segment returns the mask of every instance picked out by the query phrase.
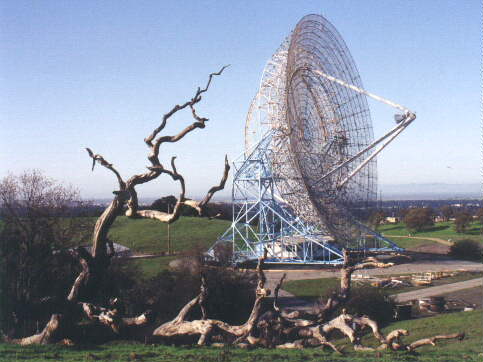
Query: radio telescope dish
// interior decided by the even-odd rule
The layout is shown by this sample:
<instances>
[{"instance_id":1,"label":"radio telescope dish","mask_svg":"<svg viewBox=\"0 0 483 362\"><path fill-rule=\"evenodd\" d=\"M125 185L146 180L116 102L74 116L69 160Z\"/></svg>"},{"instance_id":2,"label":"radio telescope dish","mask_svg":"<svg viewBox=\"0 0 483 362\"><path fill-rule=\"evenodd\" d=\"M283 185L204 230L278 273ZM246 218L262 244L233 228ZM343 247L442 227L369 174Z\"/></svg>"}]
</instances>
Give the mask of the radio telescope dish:
<instances>
[{"instance_id":1,"label":"radio telescope dish","mask_svg":"<svg viewBox=\"0 0 483 362\"><path fill-rule=\"evenodd\" d=\"M364 160L363 156L348 163L327 177L321 180L324 175L345 160L355 155L373 142L372 124L366 96L322 76L314 71L321 71L347 83L362 88L362 83L356 66L345 43L335 28L322 16L310 15L303 18L297 25L292 35L287 57L286 74L286 116L282 118L284 130L277 135L278 141L286 147L286 152L274 152L272 161L274 174L281 180L277 185L282 198L294 209L295 213L307 222L318 225L332 234L338 239L347 242L355 238L351 234L354 217L377 199L377 172L375 159L370 161L345 183L341 184Z\"/></svg>"},{"instance_id":2,"label":"radio telescope dish","mask_svg":"<svg viewBox=\"0 0 483 362\"><path fill-rule=\"evenodd\" d=\"M364 90L356 65L344 41L333 25L320 15L309 15L302 18L292 33L280 46L265 66L258 91L250 105L245 126L245 150L242 156L234 161L233 202L234 213L232 226L217 242L232 242L235 260L239 262L258 258L266 248L270 257L267 262L324 263L336 264L343 262L343 249L347 248L377 251L402 250L390 240L365 226L361 221L376 199L377 191L376 156L416 118L414 113L400 105ZM397 117L395 126L381 138L374 139L367 96L391 106L404 113Z\"/></svg>"},{"instance_id":3,"label":"radio telescope dish","mask_svg":"<svg viewBox=\"0 0 483 362\"><path fill-rule=\"evenodd\" d=\"M286 67L289 39L286 39L277 50L265 67L261 80L259 90L250 105L245 124L245 153L249 153L258 142L273 129L282 126L278 123L286 116L283 113L285 109L284 105L286 88Z\"/></svg>"}]
</instances>

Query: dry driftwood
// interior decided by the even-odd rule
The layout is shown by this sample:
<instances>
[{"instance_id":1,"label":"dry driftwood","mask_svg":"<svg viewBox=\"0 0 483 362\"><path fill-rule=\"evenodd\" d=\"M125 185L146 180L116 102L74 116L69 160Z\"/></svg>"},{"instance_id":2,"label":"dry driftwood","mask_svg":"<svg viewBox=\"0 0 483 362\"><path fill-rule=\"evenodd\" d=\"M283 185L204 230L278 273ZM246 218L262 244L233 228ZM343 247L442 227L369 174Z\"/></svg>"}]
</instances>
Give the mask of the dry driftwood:
<instances>
[{"instance_id":1,"label":"dry driftwood","mask_svg":"<svg viewBox=\"0 0 483 362\"><path fill-rule=\"evenodd\" d=\"M99 323L109 327L115 334L120 334L121 330L129 327L145 325L150 322L150 312L147 311L140 315L135 317L123 317L121 310L119 300L116 298L110 302L110 308L106 308L94 305L90 303L79 303L83 311L88 319L99 322Z\"/></svg>"},{"instance_id":2,"label":"dry driftwood","mask_svg":"<svg viewBox=\"0 0 483 362\"><path fill-rule=\"evenodd\" d=\"M376 349L386 349L388 348L394 350L405 350L410 352L415 350L415 349L423 346L428 345L436 346L436 342L440 340L451 339L455 339L462 340L465 336L465 332L442 335L437 335L432 337L420 339L413 342L409 344L404 344L402 340L402 336L407 336L410 334L409 331L402 329L398 329L393 331L392 331L387 335L386 340Z\"/></svg>"},{"instance_id":3,"label":"dry driftwood","mask_svg":"<svg viewBox=\"0 0 483 362\"><path fill-rule=\"evenodd\" d=\"M424 345L434 345L439 340L456 338L460 339L464 338L464 333L458 333L422 339L407 345L401 341L402 336L410 334L405 330L395 330L384 336L380 330L377 322L366 316L355 316L348 314L344 308L341 314L333 319L327 320L337 307L341 306L350 298L351 276L354 271L367 268L383 268L392 266L392 263L383 263L375 258L368 258L359 263L354 263L349 252L345 252L345 264L341 271L341 287L339 292L332 295L329 299L311 318L299 318L302 316L307 317L307 313L296 312L286 313L278 306L278 291L285 276L283 276L275 291L273 311L262 316L258 324L262 337L258 342L263 345L279 348L303 348L307 346L327 346L336 352L341 353L340 349L330 342L330 333L337 330L347 337L356 351L371 351L376 349L363 346L361 342L361 332L366 328L370 328L374 336L380 343L378 350L384 349L412 351L417 348Z\"/></svg>"},{"instance_id":4,"label":"dry driftwood","mask_svg":"<svg viewBox=\"0 0 483 362\"><path fill-rule=\"evenodd\" d=\"M257 267L258 282L256 290L256 298L250 315L244 324L234 326L219 320L204 318L200 320L187 321L186 319L190 311L204 300L206 291L206 286L202 277L202 285L200 294L185 305L174 319L160 326L153 332L153 336L160 337L165 339L173 337L186 336L199 336L198 345L204 345L210 342L211 338L227 343L233 343L237 344L246 340L251 344L256 343L256 339L251 334L258 320L260 313L262 304L262 300L270 294L270 290L265 287L266 279L263 270L263 264L266 257L266 251L264 257L259 259ZM206 312L202 314L206 317Z\"/></svg>"},{"instance_id":5,"label":"dry driftwood","mask_svg":"<svg viewBox=\"0 0 483 362\"><path fill-rule=\"evenodd\" d=\"M334 293L326 302L323 306L319 307L317 311L317 320L321 322L325 321L338 307L346 302L350 299L351 285L351 281L352 275L355 271L370 268L385 268L393 266L395 263L384 263L373 257L368 258L359 263L354 263L350 253L346 250L344 250L344 265L341 271L341 279L340 290L338 293Z\"/></svg>"},{"instance_id":6,"label":"dry driftwood","mask_svg":"<svg viewBox=\"0 0 483 362\"><path fill-rule=\"evenodd\" d=\"M53 314L48 322L44 328L40 333L30 336L16 339L12 338L8 338L7 336L3 336L4 340L9 343L22 345L41 344L49 344L56 343L59 339L59 333L61 329L62 321L62 315L58 314Z\"/></svg>"}]
</instances>

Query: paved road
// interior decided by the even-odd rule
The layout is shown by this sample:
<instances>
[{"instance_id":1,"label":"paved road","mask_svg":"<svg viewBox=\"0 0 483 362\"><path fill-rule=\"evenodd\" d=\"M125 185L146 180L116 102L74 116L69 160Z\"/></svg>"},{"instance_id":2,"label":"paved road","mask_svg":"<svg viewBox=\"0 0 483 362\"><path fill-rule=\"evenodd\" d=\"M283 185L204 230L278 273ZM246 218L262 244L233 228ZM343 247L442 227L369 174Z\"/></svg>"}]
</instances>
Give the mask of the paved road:
<instances>
[{"instance_id":1,"label":"paved road","mask_svg":"<svg viewBox=\"0 0 483 362\"><path fill-rule=\"evenodd\" d=\"M461 290L483 286L483 277L470 280L426 288L408 292L393 295L395 298L396 302L406 302L417 299L440 295ZM296 297L290 293L281 290L279 294L279 305L285 309L300 310L311 311L314 307L314 303Z\"/></svg>"},{"instance_id":2,"label":"paved road","mask_svg":"<svg viewBox=\"0 0 483 362\"><path fill-rule=\"evenodd\" d=\"M402 293L394 295L397 302L405 302L417 299L430 297L448 293L464 289L479 287L483 286L483 278L478 278L460 282L425 288L423 289Z\"/></svg>"},{"instance_id":3,"label":"paved road","mask_svg":"<svg viewBox=\"0 0 483 362\"><path fill-rule=\"evenodd\" d=\"M404 264L399 264L389 268L379 269L366 269L358 272L368 275L379 275L417 273L425 272L465 270L470 271L483 271L483 264L474 262L453 260L422 260ZM339 277L340 274L339 269L333 269L311 270L266 270L265 274L267 278L267 286L273 290L281 277L285 272L287 275L286 280L292 280L311 279ZM429 296L435 295L436 292L440 294L481 285L483 278L479 278L476 282L472 280L439 286L426 288L424 291L429 290ZM312 308L313 304L301 299L282 289L279 294L280 298L280 304L283 308L300 309L308 309ZM417 293L412 299L420 298L423 290L418 290L410 293ZM456 289L452 289L452 284L456 284ZM444 291L437 290L432 288L440 288ZM465 283L470 282L468 287ZM463 284L463 288L458 286ZM475 285L470 283L476 283Z\"/></svg>"}]
</instances>

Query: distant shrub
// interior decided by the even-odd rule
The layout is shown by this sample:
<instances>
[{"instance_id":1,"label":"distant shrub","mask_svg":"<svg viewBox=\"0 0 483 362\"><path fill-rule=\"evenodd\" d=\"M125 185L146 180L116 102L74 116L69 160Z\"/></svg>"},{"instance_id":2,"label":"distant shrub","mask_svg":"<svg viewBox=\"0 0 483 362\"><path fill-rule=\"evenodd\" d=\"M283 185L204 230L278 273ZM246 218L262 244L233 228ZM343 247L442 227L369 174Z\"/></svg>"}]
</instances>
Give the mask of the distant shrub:
<instances>
[{"instance_id":1,"label":"distant shrub","mask_svg":"<svg viewBox=\"0 0 483 362\"><path fill-rule=\"evenodd\" d=\"M369 220L369 225L376 231L379 226L379 225L383 223L386 217L386 216L383 210L376 210L370 215Z\"/></svg>"},{"instance_id":2,"label":"distant shrub","mask_svg":"<svg viewBox=\"0 0 483 362\"><path fill-rule=\"evenodd\" d=\"M393 320L393 316L395 305L393 298L391 297L384 291L379 288L371 287L357 287L351 289L351 296L348 302L338 308L337 314L341 312L342 308L345 308L349 314L358 315L366 315L380 324L384 325L389 323ZM329 291L322 299L326 301L333 291Z\"/></svg>"},{"instance_id":3,"label":"distant shrub","mask_svg":"<svg viewBox=\"0 0 483 362\"><path fill-rule=\"evenodd\" d=\"M171 195L169 196L163 197L154 201L151 205L151 209L160 211L165 212L172 212L177 202L177 198L175 196Z\"/></svg>"},{"instance_id":4,"label":"distant shrub","mask_svg":"<svg viewBox=\"0 0 483 362\"><path fill-rule=\"evenodd\" d=\"M389 324L393 319L393 314L395 306L394 300L384 291L379 288L371 287L360 287L352 289L351 293L351 297L349 301L345 306L349 313L361 315L366 315L375 320L381 324Z\"/></svg>"},{"instance_id":5,"label":"distant shrub","mask_svg":"<svg viewBox=\"0 0 483 362\"><path fill-rule=\"evenodd\" d=\"M450 248L450 250L448 253L449 256L459 259L468 260L479 261L483 261L483 250L481 244L477 241L469 239L457 240Z\"/></svg>"},{"instance_id":6,"label":"distant shrub","mask_svg":"<svg viewBox=\"0 0 483 362\"><path fill-rule=\"evenodd\" d=\"M174 318L182 307L200 292L200 275L194 270L187 268L176 270L163 270L157 275L147 279L140 277L142 273L134 264L120 261L111 266L106 283L110 283L110 288L104 289L105 298L116 296L120 297L128 315L136 315L150 309L156 314L156 325ZM255 297L256 279L253 273L243 272L221 268L206 268L205 274L208 287L207 310L208 318L220 319L230 323L241 324L246 321L252 308ZM199 308L195 308L190 318L200 318Z\"/></svg>"},{"instance_id":7,"label":"distant shrub","mask_svg":"<svg viewBox=\"0 0 483 362\"><path fill-rule=\"evenodd\" d=\"M232 205L228 203L218 202L212 202L205 205L204 216L213 217L216 215L216 218L224 220L232 220ZM154 210L165 212L172 212L177 202L177 198L172 195L163 197L154 201L148 208ZM181 216L198 216L198 212L193 208L184 204L181 209Z\"/></svg>"},{"instance_id":8,"label":"distant shrub","mask_svg":"<svg viewBox=\"0 0 483 362\"><path fill-rule=\"evenodd\" d=\"M476 219L477 219L479 223L483 225L483 208L479 208L476 213ZM483 234L483 228L482 226L481 231Z\"/></svg>"},{"instance_id":9,"label":"distant shrub","mask_svg":"<svg viewBox=\"0 0 483 362\"><path fill-rule=\"evenodd\" d=\"M233 248L231 244L227 242L228 243L219 243L214 246L214 251L215 259L218 261L219 265L227 267L227 266L231 266L233 261Z\"/></svg>"},{"instance_id":10,"label":"distant shrub","mask_svg":"<svg viewBox=\"0 0 483 362\"><path fill-rule=\"evenodd\" d=\"M431 208L413 208L408 211L404 217L404 222L408 230L413 231L421 231L429 227L435 225L432 216L433 212Z\"/></svg>"},{"instance_id":11,"label":"distant shrub","mask_svg":"<svg viewBox=\"0 0 483 362\"><path fill-rule=\"evenodd\" d=\"M473 219L470 213L466 211L464 211L455 215L455 222L454 220L455 231L458 233L464 233L472 221Z\"/></svg>"},{"instance_id":12,"label":"distant shrub","mask_svg":"<svg viewBox=\"0 0 483 362\"><path fill-rule=\"evenodd\" d=\"M155 210L168 213L173 211L175 206L177 202L177 198L172 195L163 197L154 201L149 208ZM181 216L198 216L197 211L191 207L184 205L181 208Z\"/></svg>"}]
</instances>

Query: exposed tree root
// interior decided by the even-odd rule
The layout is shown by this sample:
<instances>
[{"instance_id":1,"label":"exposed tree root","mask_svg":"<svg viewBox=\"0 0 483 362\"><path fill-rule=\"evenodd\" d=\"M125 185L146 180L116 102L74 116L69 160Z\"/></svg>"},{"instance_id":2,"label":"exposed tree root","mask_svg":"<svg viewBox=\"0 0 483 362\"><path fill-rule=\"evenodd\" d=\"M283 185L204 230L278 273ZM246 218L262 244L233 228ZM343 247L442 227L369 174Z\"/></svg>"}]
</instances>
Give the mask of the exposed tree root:
<instances>
[{"instance_id":1,"label":"exposed tree root","mask_svg":"<svg viewBox=\"0 0 483 362\"><path fill-rule=\"evenodd\" d=\"M270 311L260 315L262 302L271 292L265 288L266 279L263 269L266 254L260 259L257 266L258 281L255 301L250 315L243 325L231 325L222 321L207 318L205 304L208 291L203 273L201 275L200 293L183 307L174 319L156 328L152 335L167 341L173 338L190 336L198 338L197 345L210 344L216 346L234 345L240 348L248 348L255 346L284 349L301 349L309 347L326 347L337 353L342 353L342 349L330 341L331 334L336 330L348 338L355 351L365 351L388 350L411 352L422 346L429 345L435 346L438 341L448 339L464 339L464 333L441 335L421 339L406 345L401 338L410 334L407 330L397 329L384 336L380 330L377 322L366 316L353 316L343 309L341 314L329 320L321 321L321 316L328 316L334 311L330 309L341 305L350 294L351 273L355 270L370 267L386 267L390 264L381 263L372 258L359 264L346 266L342 271L341 292L331 297L333 302L325 304L323 311L310 315L314 318L307 319L299 318L304 313L284 313L278 304L279 291L285 278L284 274L274 290L274 301ZM119 301L115 298L106 309L86 302L77 302L83 312L89 319L109 328L115 336L128 328L146 325L149 321L149 312L133 318L122 317ZM54 343L63 340L72 343L61 330L62 315L55 314L41 333L21 339L7 339L8 342L25 345ZM381 345L375 348L364 346L361 342L361 332L368 328ZM202 319L189 321L187 319L191 311L198 306L202 309Z\"/></svg>"},{"instance_id":2,"label":"exposed tree root","mask_svg":"<svg viewBox=\"0 0 483 362\"><path fill-rule=\"evenodd\" d=\"M59 339L59 331L60 331L63 318L61 314L53 314L48 322L42 332L28 337L15 339L9 338L4 335L4 340L10 343L22 345L41 344L49 344L56 343Z\"/></svg>"},{"instance_id":3,"label":"exposed tree root","mask_svg":"<svg viewBox=\"0 0 483 362\"><path fill-rule=\"evenodd\" d=\"M464 339L466 333L462 332L461 333L457 333L445 335L438 335L428 338L421 339L411 343L411 344L405 346L401 344L399 348L400 349L405 349L409 351L411 351L415 350L415 349L425 345L429 345L436 346L436 342L440 340L451 339L456 339L460 340Z\"/></svg>"},{"instance_id":4,"label":"exposed tree root","mask_svg":"<svg viewBox=\"0 0 483 362\"><path fill-rule=\"evenodd\" d=\"M258 343L258 339L250 335L258 320L260 313L263 299L270 294L270 290L265 288L266 279L263 270L263 263L266 257L266 252L265 256L259 259L257 268L258 278L258 283L256 291L256 298L250 315L248 319L243 325L233 326L220 320L210 319L205 319L190 321L185 320L190 311L203 300L206 292L206 286L202 277L201 291L199 295L185 305L173 320L162 325L153 332L153 336L158 337L167 338L183 336L199 336L198 345L204 345L209 343L211 338L232 344L240 344L245 341L250 344L254 344Z\"/></svg>"},{"instance_id":5,"label":"exposed tree root","mask_svg":"<svg viewBox=\"0 0 483 362\"><path fill-rule=\"evenodd\" d=\"M434 345L438 340L455 338L462 339L465 335L461 333L433 337L419 340L407 345L401 341L402 336L409 335L408 331L400 329L391 332L385 337L380 330L377 322L366 316L354 316L349 314L343 309L341 315L329 320L327 319L337 308L345 303L350 298L351 276L354 271L367 268L385 268L393 265L393 263L383 263L373 257L356 264L351 260L351 254L345 251L345 264L341 271L341 287L339 293L334 293L324 305L314 314L297 311L286 313L278 306L278 291L285 276L283 276L275 291L273 310L264 314L260 319L258 326L262 339L261 344L266 346L286 349L291 348L304 348L308 346L326 346L339 353L343 352L329 341L331 332L337 330L348 338L355 351L370 351L386 349L411 351L421 346L430 344ZM364 347L361 342L361 333L365 328L370 328L374 336L380 343L379 348Z\"/></svg>"},{"instance_id":6,"label":"exposed tree root","mask_svg":"<svg viewBox=\"0 0 483 362\"><path fill-rule=\"evenodd\" d=\"M109 327L115 334L120 334L122 330L128 327L139 326L143 326L150 322L150 312L148 311L136 317L123 317L121 311L120 304L117 298L111 301L111 307L109 308L100 307L89 303L80 303L81 307L85 314L90 320L99 322L99 323Z\"/></svg>"}]
</instances>

